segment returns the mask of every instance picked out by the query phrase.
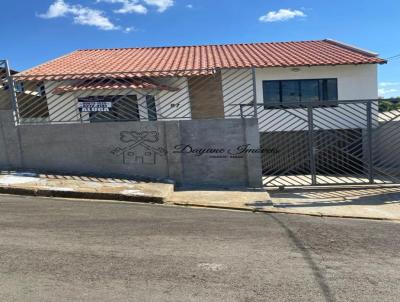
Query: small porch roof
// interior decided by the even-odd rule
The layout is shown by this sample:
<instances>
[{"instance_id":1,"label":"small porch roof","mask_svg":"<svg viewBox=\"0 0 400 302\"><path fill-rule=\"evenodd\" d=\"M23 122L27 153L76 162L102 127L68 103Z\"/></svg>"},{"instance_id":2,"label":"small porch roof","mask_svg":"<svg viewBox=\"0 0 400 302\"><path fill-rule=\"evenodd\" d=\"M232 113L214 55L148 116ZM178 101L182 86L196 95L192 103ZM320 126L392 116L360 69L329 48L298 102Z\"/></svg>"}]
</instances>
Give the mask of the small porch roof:
<instances>
[{"instance_id":1,"label":"small porch roof","mask_svg":"<svg viewBox=\"0 0 400 302\"><path fill-rule=\"evenodd\" d=\"M70 92L83 91L106 90L138 89L145 90L155 90L174 91L178 91L180 88L176 88L166 85L157 83L153 80L140 78L141 79L112 79L81 80L77 82L59 86L53 90L53 94L61 94Z\"/></svg>"}]
</instances>

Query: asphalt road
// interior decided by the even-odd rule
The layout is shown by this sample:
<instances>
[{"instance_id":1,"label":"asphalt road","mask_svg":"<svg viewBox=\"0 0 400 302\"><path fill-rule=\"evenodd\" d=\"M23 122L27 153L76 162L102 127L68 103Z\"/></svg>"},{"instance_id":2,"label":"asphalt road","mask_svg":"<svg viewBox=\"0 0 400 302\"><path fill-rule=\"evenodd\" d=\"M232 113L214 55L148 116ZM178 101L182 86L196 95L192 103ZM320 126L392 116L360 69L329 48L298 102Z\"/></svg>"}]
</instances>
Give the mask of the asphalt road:
<instances>
[{"instance_id":1,"label":"asphalt road","mask_svg":"<svg viewBox=\"0 0 400 302\"><path fill-rule=\"evenodd\" d=\"M291 215L272 215L241 212L108 202L84 201L8 196L0 196L0 301L186 301L400 301L400 224L395 223L361 220L322 218Z\"/></svg>"}]
</instances>

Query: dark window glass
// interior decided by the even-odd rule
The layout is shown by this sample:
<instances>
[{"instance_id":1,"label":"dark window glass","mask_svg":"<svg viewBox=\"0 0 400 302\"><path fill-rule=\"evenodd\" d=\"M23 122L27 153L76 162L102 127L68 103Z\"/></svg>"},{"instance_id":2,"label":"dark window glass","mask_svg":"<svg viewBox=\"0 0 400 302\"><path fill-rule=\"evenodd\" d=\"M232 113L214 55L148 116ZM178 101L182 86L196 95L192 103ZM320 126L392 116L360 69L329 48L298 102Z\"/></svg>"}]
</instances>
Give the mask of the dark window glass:
<instances>
[{"instance_id":1,"label":"dark window glass","mask_svg":"<svg viewBox=\"0 0 400 302\"><path fill-rule=\"evenodd\" d=\"M301 101L304 102L320 101L319 90L319 84L318 80L305 80L301 81Z\"/></svg>"},{"instance_id":2,"label":"dark window glass","mask_svg":"<svg viewBox=\"0 0 400 302\"><path fill-rule=\"evenodd\" d=\"M335 79L323 79L325 80L320 80L320 86L321 100L337 100L338 97L337 92L337 80Z\"/></svg>"},{"instance_id":3,"label":"dark window glass","mask_svg":"<svg viewBox=\"0 0 400 302\"><path fill-rule=\"evenodd\" d=\"M280 90L280 81L264 81L263 84L264 102L267 103L278 103L281 101Z\"/></svg>"},{"instance_id":4,"label":"dark window glass","mask_svg":"<svg viewBox=\"0 0 400 302\"><path fill-rule=\"evenodd\" d=\"M155 97L151 95L147 95L146 98L147 107L148 111L148 117L149 121L156 121L157 119L157 110L156 106Z\"/></svg>"},{"instance_id":5,"label":"dark window glass","mask_svg":"<svg viewBox=\"0 0 400 302\"><path fill-rule=\"evenodd\" d=\"M327 89L327 100L338 100L337 80L338 79L328 79L324 81L328 82L326 83Z\"/></svg>"},{"instance_id":6,"label":"dark window glass","mask_svg":"<svg viewBox=\"0 0 400 302\"><path fill-rule=\"evenodd\" d=\"M24 84L23 82L16 82L15 87L16 92L19 93L23 93L25 91Z\"/></svg>"},{"instance_id":7,"label":"dark window glass","mask_svg":"<svg viewBox=\"0 0 400 302\"><path fill-rule=\"evenodd\" d=\"M281 81L281 99L282 103L289 102L299 102L300 100L300 88L299 81Z\"/></svg>"},{"instance_id":8,"label":"dark window glass","mask_svg":"<svg viewBox=\"0 0 400 302\"><path fill-rule=\"evenodd\" d=\"M39 84L38 89L39 96L45 96L46 94L45 87L44 85L40 85Z\"/></svg>"},{"instance_id":9,"label":"dark window glass","mask_svg":"<svg viewBox=\"0 0 400 302\"><path fill-rule=\"evenodd\" d=\"M293 80L271 81L263 81L263 87L264 105L266 109L275 104L294 103L308 102L329 101L334 101L338 99L337 83L337 79L312 79L308 80Z\"/></svg>"},{"instance_id":10,"label":"dark window glass","mask_svg":"<svg viewBox=\"0 0 400 302\"><path fill-rule=\"evenodd\" d=\"M125 96L115 96L113 100L112 109L112 111L116 117L116 118L121 119L137 121L140 119L139 113L139 109L136 95L127 95Z\"/></svg>"}]
</instances>

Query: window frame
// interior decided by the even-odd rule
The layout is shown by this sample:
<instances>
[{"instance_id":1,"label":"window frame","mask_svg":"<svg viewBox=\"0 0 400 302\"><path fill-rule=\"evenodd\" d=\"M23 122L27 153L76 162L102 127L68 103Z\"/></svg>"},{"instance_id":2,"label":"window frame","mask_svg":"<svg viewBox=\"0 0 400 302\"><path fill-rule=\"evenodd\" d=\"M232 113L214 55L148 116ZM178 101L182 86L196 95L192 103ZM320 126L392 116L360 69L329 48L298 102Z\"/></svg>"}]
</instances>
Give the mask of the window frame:
<instances>
[{"instance_id":1,"label":"window frame","mask_svg":"<svg viewBox=\"0 0 400 302\"><path fill-rule=\"evenodd\" d=\"M262 87L263 101L264 109L285 108L302 108L307 106L318 107L334 107L338 106L338 78L304 78L300 79L291 79L269 80L262 80ZM318 81L318 93L319 101L302 101L302 85L300 84L304 81ZM299 102L284 102L283 97L282 82L298 82ZM335 92L336 96L336 100L325 100L321 99L323 96L322 85L322 81L327 81L330 80L335 80L336 84L336 90ZM272 102L268 103L266 96L266 89L265 87L266 83L279 83L279 102ZM327 90L325 94L329 94Z\"/></svg>"}]
</instances>

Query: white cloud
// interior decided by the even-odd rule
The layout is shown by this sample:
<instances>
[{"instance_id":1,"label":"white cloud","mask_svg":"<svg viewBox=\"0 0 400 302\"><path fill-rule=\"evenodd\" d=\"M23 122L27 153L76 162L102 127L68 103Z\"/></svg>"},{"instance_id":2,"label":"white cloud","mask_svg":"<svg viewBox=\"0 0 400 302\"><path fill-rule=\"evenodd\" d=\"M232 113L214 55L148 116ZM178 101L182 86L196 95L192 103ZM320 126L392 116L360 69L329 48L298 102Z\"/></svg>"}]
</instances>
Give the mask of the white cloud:
<instances>
[{"instance_id":1,"label":"white cloud","mask_svg":"<svg viewBox=\"0 0 400 302\"><path fill-rule=\"evenodd\" d=\"M399 90L391 88L392 89L383 88L379 88L378 91L379 96L385 97L389 97L394 96L393 94L399 91Z\"/></svg>"},{"instance_id":2,"label":"white cloud","mask_svg":"<svg viewBox=\"0 0 400 302\"><path fill-rule=\"evenodd\" d=\"M83 9L79 9L78 13L73 17L74 21L74 23L84 25L94 26L99 28L103 30L115 30L119 29L119 26L114 25L108 18L103 15L103 12L100 11L87 8L81 8Z\"/></svg>"},{"instance_id":3,"label":"white cloud","mask_svg":"<svg viewBox=\"0 0 400 302\"><path fill-rule=\"evenodd\" d=\"M71 5L67 3L62 0L57 0L52 4L51 4L46 13L38 15L39 17L47 19L62 17L66 16L71 15L75 24L94 26L102 30L118 30L122 28L114 24L105 16L103 11L93 9L79 5Z\"/></svg>"},{"instance_id":4,"label":"white cloud","mask_svg":"<svg viewBox=\"0 0 400 302\"><path fill-rule=\"evenodd\" d=\"M62 0L54 0L54 3L52 3L44 14L39 14L38 16L45 19L50 19L71 16L75 24L94 26L102 30L120 30L126 33L134 31L135 27L128 27L124 28L115 24L106 16L104 11L90 8L77 4L70 4ZM106 3L121 4L121 7L115 10L114 13L123 14L133 13L144 14L148 13L148 8L145 6L155 6L159 12L163 12L174 5L174 0L96 0L97 3L104 2Z\"/></svg>"},{"instance_id":5,"label":"white cloud","mask_svg":"<svg viewBox=\"0 0 400 302\"><path fill-rule=\"evenodd\" d=\"M113 12L123 14L134 13L145 14L148 12L148 8L145 6L155 6L159 12L163 12L174 5L174 0L96 0L97 3L102 2L116 4L120 4L123 6Z\"/></svg>"},{"instance_id":6,"label":"white cloud","mask_svg":"<svg viewBox=\"0 0 400 302\"><path fill-rule=\"evenodd\" d=\"M193 5L192 4L188 4L187 3L186 8L191 9L193 8Z\"/></svg>"},{"instance_id":7,"label":"white cloud","mask_svg":"<svg viewBox=\"0 0 400 302\"><path fill-rule=\"evenodd\" d=\"M47 19L61 17L65 16L66 14L70 12L71 8L71 7L62 0L56 0L53 4L52 3L45 14L40 14L39 16Z\"/></svg>"},{"instance_id":8,"label":"white cloud","mask_svg":"<svg viewBox=\"0 0 400 302\"><path fill-rule=\"evenodd\" d=\"M128 27L124 29L124 33L129 33L133 31L136 31L136 28L134 27Z\"/></svg>"},{"instance_id":9,"label":"white cloud","mask_svg":"<svg viewBox=\"0 0 400 302\"><path fill-rule=\"evenodd\" d=\"M264 15L259 18L259 21L264 22L269 22L286 21L292 19L296 17L306 17L306 15L303 11L299 10L284 9L280 9L277 11L271 11Z\"/></svg>"},{"instance_id":10,"label":"white cloud","mask_svg":"<svg viewBox=\"0 0 400 302\"><path fill-rule=\"evenodd\" d=\"M144 0L144 2L148 5L156 6L158 11L161 12L163 12L174 5L174 0Z\"/></svg>"},{"instance_id":11,"label":"white cloud","mask_svg":"<svg viewBox=\"0 0 400 302\"><path fill-rule=\"evenodd\" d=\"M380 82L378 92L379 96L384 97L396 97L400 95L400 82Z\"/></svg>"},{"instance_id":12,"label":"white cloud","mask_svg":"<svg viewBox=\"0 0 400 302\"><path fill-rule=\"evenodd\" d=\"M146 7L144 5L140 4L138 0L97 0L97 2L116 3L122 4L122 6L120 9L114 10L115 13L124 14L133 13L146 14L148 11Z\"/></svg>"},{"instance_id":13,"label":"white cloud","mask_svg":"<svg viewBox=\"0 0 400 302\"><path fill-rule=\"evenodd\" d=\"M400 86L400 82L382 82L378 84L380 85L378 86L383 87L398 86Z\"/></svg>"}]
</instances>

